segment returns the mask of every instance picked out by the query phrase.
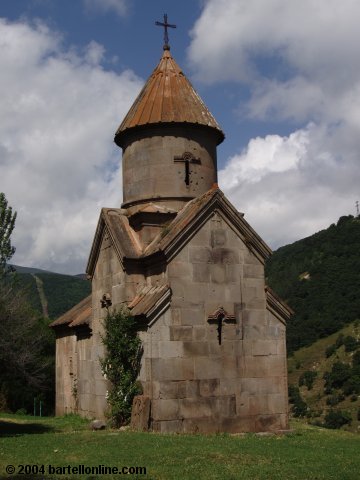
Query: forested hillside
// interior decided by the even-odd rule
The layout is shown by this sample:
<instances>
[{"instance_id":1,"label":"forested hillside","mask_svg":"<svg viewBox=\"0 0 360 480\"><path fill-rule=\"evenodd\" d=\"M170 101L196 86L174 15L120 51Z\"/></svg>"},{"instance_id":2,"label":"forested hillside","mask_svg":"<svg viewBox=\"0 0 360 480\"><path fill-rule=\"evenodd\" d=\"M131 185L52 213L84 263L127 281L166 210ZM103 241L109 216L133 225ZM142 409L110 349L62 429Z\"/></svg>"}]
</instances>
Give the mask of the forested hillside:
<instances>
[{"instance_id":1,"label":"forested hillside","mask_svg":"<svg viewBox=\"0 0 360 480\"><path fill-rule=\"evenodd\" d=\"M30 413L36 403L38 410L41 401L43 415L47 415L53 412L54 404L54 364L55 342L54 332L48 326L50 320L58 317L80 301L90 293L91 283L79 277L52 273L36 269L28 269L21 267L15 267L16 271L5 276L0 283L0 362L7 367L0 372L0 410L23 411Z\"/></svg>"},{"instance_id":2,"label":"forested hillside","mask_svg":"<svg viewBox=\"0 0 360 480\"><path fill-rule=\"evenodd\" d=\"M307 347L302 348L294 353L288 360L288 369L289 397L292 415L296 417L307 417L309 422L330 428L339 428L343 426L347 429L358 432L360 428L360 322L355 321L332 335L318 341Z\"/></svg>"},{"instance_id":3,"label":"forested hillside","mask_svg":"<svg viewBox=\"0 0 360 480\"><path fill-rule=\"evenodd\" d=\"M22 273L22 268L17 268L16 275L19 286L24 287L31 305L36 311L48 318L53 319L57 318L78 303L90 293L91 289L91 283L78 276L73 276L35 270L36 273Z\"/></svg>"},{"instance_id":4,"label":"forested hillside","mask_svg":"<svg viewBox=\"0 0 360 480\"><path fill-rule=\"evenodd\" d=\"M290 353L305 345L309 345L318 339L329 335L339 330L345 325L360 318L360 219L352 216L345 216L340 218L337 224L332 224L329 228L304 239L278 249L269 260L266 267L267 282L288 304L296 312L288 324L287 335L288 349Z\"/></svg>"}]
</instances>

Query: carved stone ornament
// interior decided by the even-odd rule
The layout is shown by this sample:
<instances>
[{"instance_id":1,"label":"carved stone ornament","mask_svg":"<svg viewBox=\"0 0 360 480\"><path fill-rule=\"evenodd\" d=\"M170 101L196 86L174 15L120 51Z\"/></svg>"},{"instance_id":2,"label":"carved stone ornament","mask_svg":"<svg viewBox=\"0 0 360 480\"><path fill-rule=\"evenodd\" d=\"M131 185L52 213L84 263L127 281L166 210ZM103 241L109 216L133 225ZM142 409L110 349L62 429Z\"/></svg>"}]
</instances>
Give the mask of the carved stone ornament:
<instances>
[{"instance_id":1,"label":"carved stone ornament","mask_svg":"<svg viewBox=\"0 0 360 480\"><path fill-rule=\"evenodd\" d=\"M236 317L233 315L226 312L223 307L220 307L213 312L213 313L208 316L208 323L213 324L217 324L217 328L219 345L221 345L222 339L222 331L223 323L232 323L232 324L236 323Z\"/></svg>"}]
</instances>

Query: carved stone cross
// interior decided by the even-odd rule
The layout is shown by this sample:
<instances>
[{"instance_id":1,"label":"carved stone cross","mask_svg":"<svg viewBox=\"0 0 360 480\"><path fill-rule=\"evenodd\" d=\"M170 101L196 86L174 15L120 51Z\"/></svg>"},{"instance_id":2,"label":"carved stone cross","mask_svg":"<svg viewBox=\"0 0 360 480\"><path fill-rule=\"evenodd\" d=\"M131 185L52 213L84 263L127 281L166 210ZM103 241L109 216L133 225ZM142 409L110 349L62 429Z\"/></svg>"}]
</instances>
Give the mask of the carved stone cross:
<instances>
[{"instance_id":1,"label":"carved stone cross","mask_svg":"<svg viewBox=\"0 0 360 480\"><path fill-rule=\"evenodd\" d=\"M236 319L234 315L229 314L225 311L223 307L220 307L212 314L208 316L208 323L213 323L217 324L218 340L220 346L222 342L222 333L223 323L232 323L232 324L236 323Z\"/></svg>"},{"instance_id":2,"label":"carved stone cross","mask_svg":"<svg viewBox=\"0 0 360 480\"><path fill-rule=\"evenodd\" d=\"M194 157L192 153L188 152L184 152L182 156L175 156L174 158L174 162L183 162L185 165L185 178L184 180L187 186L190 184L190 164L201 164L201 160L197 158Z\"/></svg>"}]
</instances>

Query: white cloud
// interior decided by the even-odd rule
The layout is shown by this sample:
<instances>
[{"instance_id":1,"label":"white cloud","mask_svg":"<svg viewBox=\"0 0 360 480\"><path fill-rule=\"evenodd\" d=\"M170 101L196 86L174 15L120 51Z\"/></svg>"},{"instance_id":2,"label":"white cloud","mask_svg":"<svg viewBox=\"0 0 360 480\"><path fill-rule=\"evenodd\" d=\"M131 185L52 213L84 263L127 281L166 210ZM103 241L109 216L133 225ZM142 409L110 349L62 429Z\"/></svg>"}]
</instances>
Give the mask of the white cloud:
<instances>
[{"instance_id":1,"label":"white cloud","mask_svg":"<svg viewBox=\"0 0 360 480\"><path fill-rule=\"evenodd\" d=\"M237 187L241 182L254 183L259 182L270 173L279 173L284 172L298 168L299 164L306 152L306 148L308 141L308 134L304 131L298 131L286 138L275 135L269 135L264 138L257 138L250 140L248 147L241 155L236 155L229 160L225 169L219 174L223 176L226 171L226 186L227 190Z\"/></svg>"},{"instance_id":2,"label":"white cloud","mask_svg":"<svg viewBox=\"0 0 360 480\"><path fill-rule=\"evenodd\" d=\"M345 82L348 75L353 76L357 74L360 68L353 61L358 52L360 4L355 0L304 0L300 2L285 2L281 0L254 0L250 3L246 0L207 0L203 11L192 31L193 40L189 52L189 58L199 71L199 75L205 80L212 81L228 79L249 78L247 70L250 66L251 78L256 70L256 59L258 55L272 55L285 60L296 70L307 71L313 76L323 76L340 66L347 68L342 77ZM328 78L328 83L337 82L339 75L334 78Z\"/></svg>"},{"instance_id":3,"label":"white cloud","mask_svg":"<svg viewBox=\"0 0 360 480\"><path fill-rule=\"evenodd\" d=\"M259 234L274 248L312 234L334 222L342 215L352 213L356 196L359 191L360 173L357 167L357 158L352 156L344 157L340 149L334 144L330 150L326 149L331 143L332 131L310 123L306 128L298 130L287 137L272 135L262 138L252 139L244 151L230 159L225 168L218 173L220 186L240 211L244 212L247 219Z\"/></svg>"},{"instance_id":4,"label":"white cloud","mask_svg":"<svg viewBox=\"0 0 360 480\"><path fill-rule=\"evenodd\" d=\"M93 65L99 65L103 59L105 54L105 50L104 46L100 44L95 41L91 41L88 45L85 52L85 61L90 64Z\"/></svg>"},{"instance_id":5,"label":"white cloud","mask_svg":"<svg viewBox=\"0 0 360 480\"><path fill-rule=\"evenodd\" d=\"M112 142L115 130L130 106L143 82L130 71L125 71L120 75L104 70L101 65L105 52L103 47L95 42L91 42L83 53L64 50L59 37L42 25L33 26L23 23L9 23L0 19L0 58L2 69L0 88L3 93L0 117L0 191L4 191L10 203L19 214L13 236L13 243L17 249L13 262L23 265L30 265L67 272L78 273L84 270L100 209L104 206L119 206L122 200L121 179L121 150Z\"/></svg>"},{"instance_id":6,"label":"white cloud","mask_svg":"<svg viewBox=\"0 0 360 480\"><path fill-rule=\"evenodd\" d=\"M358 121L360 80L360 30L357 25L360 14L360 3L356 0L304 0L300 2L285 2L281 0L208 0L200 17L193 28L192 35L193 39L188 54L198 79L208 83L223 81L240 81L249 85L252 95L246 109L247 114L252 118L263 119L269 118L290 119L301 122L325 118L337 121L341 117L350 113Z\"/></svg>"},{"instance_id":7,"label":"white cloud","mask_svg":"<svg viewBox=\"0 0 360 480\"><path fill-rule=\"evenodd\" d=\"M88 11L92 11L105 13L113 11L120 16L125 16L128 11L128 0L83 0L85 7Z\"/></svg>"},{"instance_id":8,"label":"white cloud","mask_svg":"<svg viewBox=\"0 0 360 480\"><path fill-rule=\"evenodd\" d=\"M260 122L292 122L294 132L286 137L271 135L250 140L248 146L238 155L234 155L220 174L221 185L239 209L245 213L265 239L275 246L304 237L335 221L341 215L353 213L355 201L360 197L360 170L358 166L358 154L360 147L360 32L358 25L360 14L360 3L355 0L304 0L300 2L277 0L206 0L201 16L194 26L188 56L198 80L211 84L230 81L233 88L244 83L249 93L248 99L236 108L237 115ZM273 132L276 125L268 128Z\"/></svg>"}]
</instances>

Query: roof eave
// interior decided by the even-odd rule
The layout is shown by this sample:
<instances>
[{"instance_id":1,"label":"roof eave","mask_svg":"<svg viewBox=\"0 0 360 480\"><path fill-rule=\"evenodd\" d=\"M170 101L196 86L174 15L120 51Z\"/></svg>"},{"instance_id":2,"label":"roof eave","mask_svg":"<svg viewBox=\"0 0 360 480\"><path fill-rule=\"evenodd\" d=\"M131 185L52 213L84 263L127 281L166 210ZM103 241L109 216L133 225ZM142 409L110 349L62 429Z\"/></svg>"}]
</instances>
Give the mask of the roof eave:
<instances>
[{"instance_id":1,"label":"roof eave","mask_svg":"<svg viewBox=\"0 0 360 480\"><path fill-rule=\"evenodd\" d=\"M160 126L163 128L177 126L189 126L196 129L204 129L213 133L216 139L216 145L220 144L225 140L225 135L223 131L219 128L210 125L199 123L187 122L170 121L166 122L161 122L147 123L141 124L123 129L122 130L118 129L114 137L114 141L116 145L123 149L127 146L128 141L129 137L142 131L147 131L154 127Z\"/></svg>"}]
</instances>

